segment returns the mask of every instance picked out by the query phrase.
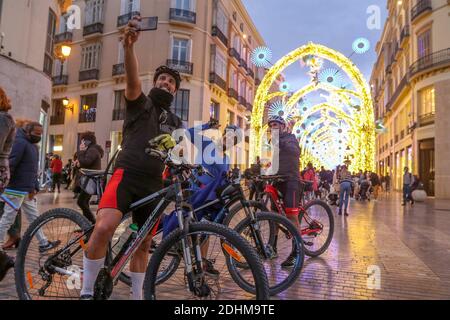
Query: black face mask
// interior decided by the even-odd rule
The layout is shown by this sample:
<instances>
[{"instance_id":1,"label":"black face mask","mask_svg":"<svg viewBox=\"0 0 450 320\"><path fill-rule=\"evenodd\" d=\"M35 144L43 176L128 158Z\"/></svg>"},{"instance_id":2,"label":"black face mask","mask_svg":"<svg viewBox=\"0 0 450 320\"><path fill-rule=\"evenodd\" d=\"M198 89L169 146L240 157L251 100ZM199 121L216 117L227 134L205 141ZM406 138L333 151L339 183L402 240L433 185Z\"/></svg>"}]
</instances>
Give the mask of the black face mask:
<instances>
[{"instance_id":1,"label":"black face mask","mask_svg":"<svg viewBox=\"0 0 450 320\"><path fill-rule=\"evenodd\" d=\"M33 144L39 144L37 143L41 142L42 138L41 136L31 135L29 135L29 141Z\"/></svg>"},{"instance_id":2,"label":"black face mask","mask_svg":"<svg viewBox=\"0 0 450 320\"><path fill-rule=\"evenodd\" d=\"M164 90L155 87L150 91L149 96L157 107L160 107L166 110L169 110L171 106L174 99L174 96L170 93Z\"/></svg>"}]
</instances>

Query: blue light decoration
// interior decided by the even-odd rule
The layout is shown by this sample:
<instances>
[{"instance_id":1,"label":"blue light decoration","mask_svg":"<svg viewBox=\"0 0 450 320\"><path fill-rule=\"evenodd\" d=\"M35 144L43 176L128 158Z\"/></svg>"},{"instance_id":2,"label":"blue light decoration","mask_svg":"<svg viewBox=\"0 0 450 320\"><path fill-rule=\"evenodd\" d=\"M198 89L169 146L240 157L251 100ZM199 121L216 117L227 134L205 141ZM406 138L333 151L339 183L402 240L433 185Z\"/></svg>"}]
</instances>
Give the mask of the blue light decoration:
<instances>
[{"instance_id":1,"label":"blue light decoration","mask_svg":"<svg viewBox=\"0 0 450 320\"><path fill-rule=\"evenodd\" d=\"M272 52L269 48L261 46L254 49L251 55L251 60L253 64L257 67L269 68L271 63L270 62L272 58Z\"/></svg>"},{"instance_id":2,"label":"blue light decoration","mask_svg":"<svg viewBox=\"0 0 450 320\"><path fill-rule=\"evenodd\" d=\"M279 89L281 92L285 93L289 92L290 88L290 84L288 82L284 82L280 84Z\"/></svg>"},{"instance_id":3,"label":"blue light decoration","mask_svg":"<svg viewBox=\"0 0 450 320\"><path fill-rule=\"evenodd\" d=\"M342 76L340 75L339 70L333 68L329 68L324 70L319 74L319 82L339 87L342 80Z\"/></svg>"},{"instance_id":4,"label":"blue light decoration","mask_svg":"<svg viewBox=\"0 0 450 320\"><path fill-rule=\"evenodd\" d=\"M361 38L356 39L353 43L352 47L354 52L358 54L363 54L369 51L370 47L370 43L368 39L364 38L361 37Z\"/></svg>"},{"instance_id":5,"label":"blue light decoration","mask_svg":"<svg viewBox=\"0 0 450 320\"><path fill-rule=\"evenodd\" d=\"M282 101L278 101L274 103L269 107L268 112L269 117L272 116L281 116L287 122L288 122L292 119L292 115L287 113L286 111L287 107Z\"/></svg>"},{"instance_id":6,"label":"blue light decoration","mask_svg":"<svg viewBox=\"0 0 450 320\"><path fill-rule=\"evenodd\" d=\"M298 104L298 109L300 113L302 113L307 112L310 107L310 103L304 98L300 99L300 100Z\"/></svg>"}]
</instances>

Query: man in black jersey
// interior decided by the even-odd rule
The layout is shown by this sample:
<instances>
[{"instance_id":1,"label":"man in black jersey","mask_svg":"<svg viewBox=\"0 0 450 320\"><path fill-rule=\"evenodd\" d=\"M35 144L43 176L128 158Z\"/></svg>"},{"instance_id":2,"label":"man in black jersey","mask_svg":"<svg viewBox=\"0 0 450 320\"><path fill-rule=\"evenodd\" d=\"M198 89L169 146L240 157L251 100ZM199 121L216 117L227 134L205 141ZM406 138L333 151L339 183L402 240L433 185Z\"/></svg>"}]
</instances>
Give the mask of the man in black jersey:
<instances>
[{"instance_id":1,"label":"man in black jersey","mask_svg":"<svg viewBox=\"0 0 450 320\"><path fill-rule=\"evenodd\" d=\"M134 202L161 189L162 183L163 163L157 159L151 157L145 153L149 140L164 135L161 140L162 145L168 149L174 146L174 142L170 135L173 130L181 128L182 124L181 120L169 110L181 82L181 78L178 72L165 66L158 68L155 73L154 80L154 86L147 97L142 91L142 85L139 75L138 61L135 52L134 46L139 36L139 22L141 18L137 16L132 19L125 30L123 41L125 55L126 87L125 95L126 101L126 116L124 121L122 150L117 159L114 174L107 186L99 206L95 228L88 244L88 248L83 261L83 286L81 292L81 300L93 300L94 285L99 272L104 265L107 246L122 218L129 210L130 205ZM142 289L151 241L149 236L134 255L131 260L130 267L132 283L132 292L131 297L134 301L142 299ZM152 204L133 212L133 221L141 228L156 204Z\"/></svg>"}]
</instances>

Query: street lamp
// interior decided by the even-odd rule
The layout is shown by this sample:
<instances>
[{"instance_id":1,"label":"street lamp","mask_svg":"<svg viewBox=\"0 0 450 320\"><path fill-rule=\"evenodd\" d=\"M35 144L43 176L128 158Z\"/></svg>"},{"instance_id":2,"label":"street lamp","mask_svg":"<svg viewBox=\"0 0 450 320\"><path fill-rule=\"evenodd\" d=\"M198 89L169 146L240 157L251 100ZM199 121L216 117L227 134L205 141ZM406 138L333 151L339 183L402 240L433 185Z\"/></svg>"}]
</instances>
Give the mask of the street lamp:
<instances>
[{"instance_id":1,"label":"street lamp","mask_svg":"<svg viewBox=\"0 0 450 320\"><path fill-rule=\"evenodd\" d=\"M56 57L60 60L61 64L60 73L60 78L62 78L63 74L63 69L65 61L67 60L71 53L71 47L66 45L63 45L57 49L56 50Z\"/></svg>"},{"instance_id":2,"label":"street lamp","mask_svg":"<svg viewBox=\"0 0 450 320\"><path fill-rule=\"evenodd\" d=\"M65 109L71 111L73 114L74 110L74 106L72 103L70 106L70 102L68 98L66 97L62 99L62 102Z\"/></svg>"}]
</instances>

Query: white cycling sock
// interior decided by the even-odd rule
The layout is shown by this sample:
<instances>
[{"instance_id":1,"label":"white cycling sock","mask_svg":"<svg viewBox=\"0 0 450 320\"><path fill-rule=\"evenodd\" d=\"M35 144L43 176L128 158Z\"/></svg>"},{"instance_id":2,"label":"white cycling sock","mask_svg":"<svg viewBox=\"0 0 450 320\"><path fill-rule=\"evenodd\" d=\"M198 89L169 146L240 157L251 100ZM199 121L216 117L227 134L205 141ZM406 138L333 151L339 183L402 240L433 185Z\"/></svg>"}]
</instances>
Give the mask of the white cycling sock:
<instances>
[{"instance_id":1,"label":"white cycling sock","mask_svg":"<svg viewBox=\"0 0 450 320\"><path fill-rule=\"evenodd\" d=\"M130 272L131 280L132 284L131 293L131 300L141 300L143 299L143 295L142 293L143 289L143 285L145 277L145 273L138 273Z\"/></svg>"},{"instance_id":2,"label":"white cycling sock","mask_svg":"<svg viewBox=\"0 0 450 320\"><path fill-rule=\"evenodd\" d=\"M104 265L105 258L94 260L88 259L84 254L83 261L83 284L81 292L81 295L94 295L94 288L95 282L100 271Z\"/></svg>"}]
</instances>

